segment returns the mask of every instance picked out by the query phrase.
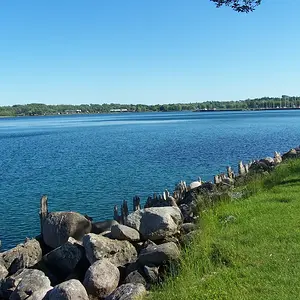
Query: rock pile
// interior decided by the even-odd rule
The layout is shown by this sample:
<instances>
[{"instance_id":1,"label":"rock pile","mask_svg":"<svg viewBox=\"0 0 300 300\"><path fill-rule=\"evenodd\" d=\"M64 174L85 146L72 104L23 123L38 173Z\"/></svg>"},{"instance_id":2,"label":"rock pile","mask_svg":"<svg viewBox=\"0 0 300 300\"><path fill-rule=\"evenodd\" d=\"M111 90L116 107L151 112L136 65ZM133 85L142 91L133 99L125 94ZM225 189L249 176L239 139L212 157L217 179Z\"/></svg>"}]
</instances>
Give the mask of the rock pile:
<instances>
[{"instance_id":1,"label":"rock pile","mask_svg":"<svg viewBox=\"0 0 300 300\"><path fill-rule=\"evenodd\" d=\"M75 212L48 212L47 197L43 196L41 200L40 216L41 224L41 235L33 239L28 239L23 243L10 250L0 253L0 299L19 300L49 300L56 299L69 300L73 299L92 300L96 299L119 300L127 300L144 295L151 286L160 282L163 278L168 265L176 263L180 255L180 248L191 241L197 229L196 222L199 215L201 205L209 205L228 196L228 191L241 180L254 173L265 173L269 172L284 160L300 156L300 146L282 155L276 152L273 158L268 157L245 164L240 161L236 175L230 166L225 173L219 174L214 177L214 183L208 182L202 182L200 178L188 185L182 181L177 184L172 195L166 190L162 195L154 195L146 200L145 208L141 209L140 198L136 196L133 199L133 212L129 213L127 202L123 201L120 217L116 206L114 210L114 220L108 220L100 222L92 222L91 218Z\"/></svg>"}]
</instances>

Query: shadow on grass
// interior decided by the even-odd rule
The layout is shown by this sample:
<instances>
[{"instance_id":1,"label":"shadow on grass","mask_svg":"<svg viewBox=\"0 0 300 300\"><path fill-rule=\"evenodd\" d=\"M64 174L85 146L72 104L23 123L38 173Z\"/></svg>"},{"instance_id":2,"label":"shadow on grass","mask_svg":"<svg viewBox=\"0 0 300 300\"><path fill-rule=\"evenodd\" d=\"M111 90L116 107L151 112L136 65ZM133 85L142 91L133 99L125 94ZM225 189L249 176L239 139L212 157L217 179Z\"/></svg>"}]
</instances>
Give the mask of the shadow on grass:
<instances>
[{"instance_id":1,"label":"shadow on grass","mask_svg":"<svg viewBox=\"0 0 300 300\"><path fill-rule=\"evenodd\" d=\"M280 185L293 185L298 184L300 183L300 179L292 179L288 180L285 180L280 183Z\"/></svg>"}]
</instances>

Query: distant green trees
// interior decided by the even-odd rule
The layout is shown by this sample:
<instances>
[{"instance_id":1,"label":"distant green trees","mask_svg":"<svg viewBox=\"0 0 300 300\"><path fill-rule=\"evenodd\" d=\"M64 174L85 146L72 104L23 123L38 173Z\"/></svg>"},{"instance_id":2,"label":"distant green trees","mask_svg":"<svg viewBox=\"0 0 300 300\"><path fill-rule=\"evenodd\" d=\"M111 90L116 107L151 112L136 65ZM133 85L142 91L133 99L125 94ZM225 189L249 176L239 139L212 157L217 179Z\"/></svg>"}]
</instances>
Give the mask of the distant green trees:
<instances>
[{"instance_id":1,"label":"distant green trees","mask_svg":"<svg viewBox=\"0 0 300 300\"><path fill-rule=\"evenodd\" d=\"M120 109L125 109L129 112L158 112L179 111L186 110L190 111L197 110L210 110L214 109L221 110L242 110L265 109L288 108L296 108L300 107L300 97L283 95L282 97L267 97L235 101L211 101L191 103L159 104L154 105L136 104L116 104L116 103L69 105L49 105L38 103L34 103L23 105L4 106L0 107L0 116L34 116L49 115L70 114L81 113L86 114L109 113L113 110Z\"/></svg>"}]
</instances>

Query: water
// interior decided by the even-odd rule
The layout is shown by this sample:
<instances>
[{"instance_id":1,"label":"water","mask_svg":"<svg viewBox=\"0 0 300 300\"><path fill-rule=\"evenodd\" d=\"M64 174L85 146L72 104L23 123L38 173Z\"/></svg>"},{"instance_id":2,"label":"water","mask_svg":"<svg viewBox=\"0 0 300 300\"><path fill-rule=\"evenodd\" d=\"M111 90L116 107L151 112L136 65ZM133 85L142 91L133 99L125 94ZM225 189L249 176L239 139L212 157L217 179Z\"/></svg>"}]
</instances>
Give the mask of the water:
<instances>
[{"instance_id":1,"label":"water","mask_svg":"<svg viewBox=\"0 0 300 300\"><path fill-rule=\"evenodd\" d=\"M227 165L236 166L239 160L247 161L253 159L273 155L274 150L285 151L300 144L300 111L265 111L259 112L153 113L104 115L88 115L37 117L27 117L0 119L0 239L5 250L24 240L25 236L34 236L39 233L39 201L42 194L48 194L50 210L71 210L89 214L97 221L112 217L114 204L120 204L123 199L131 200L134 195L139 195L143 201L154 192L161 192L166 188L172 191L176 183L181 180L189 182L196 180L200 175L204 180L212 180L214 174L224 171Z\"/></svg>"}]
</instances>

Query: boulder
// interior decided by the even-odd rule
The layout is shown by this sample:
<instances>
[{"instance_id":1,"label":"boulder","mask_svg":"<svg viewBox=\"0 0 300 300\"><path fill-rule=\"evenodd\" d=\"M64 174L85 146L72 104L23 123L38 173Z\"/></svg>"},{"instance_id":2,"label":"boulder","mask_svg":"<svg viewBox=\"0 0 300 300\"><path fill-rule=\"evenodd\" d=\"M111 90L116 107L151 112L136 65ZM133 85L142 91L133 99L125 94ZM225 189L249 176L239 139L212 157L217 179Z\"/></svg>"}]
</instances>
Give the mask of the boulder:
<instances>
[{"instance_id":1,"label":"boulder","mask_svg":"<svg viewBox=\"0 0 300 300\"><path fill-rule=\"evenodd\" d=\"M93 221L92 225L91 233L99 234L108 231L110 231L112 226L115 225L120 224L117 221L113 220L104 220L106 221L94 222Z\"/></svg>"},{"instance_id":2,"label":"boulder","mask_svg":"<svg viewBox=\"0 0 300 300\"><path fill-rule=\"evenodd\" d=\"M266 164L267 166L271 167L275 165L274 159L271 157L265 157L267 158L260 159L259 162L262 162Z\"/></svg>"},{"instance_id":3,"label":"boulder","mask_svg":"<svg viewBox=\"0 0 300 300\"><path fill-rule=\"evenodd\" d=\"M4 265L0 264L0 281L5 278L8 274L8 270L6 269Z\"/></svg>"},{"instance_id":4,"label":"boulder","mask_svg":"<svg viewBox=\"0 0 300 300\"><path fill-rule=\"evenodd\" d=\"M262 161L256 161L252 163L249 169L252 173L259 173L268 172L272 170L273 166L269 164L269 162L261 160Z\"/></svg>"},{"instance_id":5,"label":"boulder","mask_svg":"<svg viewBox=\"0 0 300 300\"><path fill-rule=\"evenodd\" d=\"M189 186L190 188L190 190L197 188L202 185L202 183L200 179L199 181L195 181L189 184L191 185Z\"/></svg>"},{"instance_id":6,"label":"boulder","mask_svg":"<svg viewBox=\"0 0 300 300\"><path fill-rule=\"evenodd\" d=\"M186 222L190 222L194 221L194 217L193 206L190 202L190 204L181 204L180 203L179 208L181 212L183 217L183 221Z\"/></svg>"},{"instance_id":7,"label":"boulder","mask_svg":"<svg viewBox=\"0 0 300 300\"><path fill-rule=\"evenodd\" d=\"M90 300L94 300L101 299L109 295L117 288L119 281L120 277L120 273L117 267L110 262L109 260L104 258L104 259L99 260L92 264L87 271L84 279L83 284L88 294Z\"/></svg>"},{"instance_id":8,"label":"boulder","mask_svg":"<svg viewBox=\"0 0 300 300\"><path fill-rule=\"evenodd\" d=\"M195 231L192 231L182 236L180 241L183 246L187 246L191 244L199 232L198 230L193 230Z\"/></svg>"},{"instance_id":9,"label":"boulder","mask_svg":"<svg viewBox=\"0 0 300 300\"><path fill-rule=\"evenodd\" d=\"M140 210L134 212L128 215L126 222L126 225L135 229L140 232L143 239L158 240L163 239L167 236L171 236L177 233L182 222L182 215L180 209L177 207L151 207Z\"/></svg>"},{"instance_id":10,"label":"boulder","mask_svg":"<svg viewBox=\"0 0 300 300\"><path fill-rule=\"evenodd\" d=\"M137 270L134 271L128 274L124 281L125 283L140 284L144 284L142 285L146 286L146 281L142 274Z\"/></svg>"},{"instance_id":11,"label":"boulder","mask_svg":"<svg viewBox=\"0 0 300 300\"><path fill-rule=\"evenodd\" d=\"M137 284L127 283L129 284L124 284L118 287L112 294L108 296L105 300L135 300L140 299L146 294L146 290L143 284Z\"/></svg>"},{"instance_id":12,"label":"boulder","mask_svg":"<svg viewBox=\"0 0 300 300\"><path fill-rule=\"evenodd\" d=\"M68 242L53 250L47 254L43 256L43 260L48 268L56 275L61 278L65 278L71 274L75 269L77 265L82 258L84 254L84 248L76 243L73 243L69 241Z\"/></svg>"},{"instance_id":13,"label":"boulder","mask_svg":"<svg viewBox=\"0 0 300 300\"><path fill-rule=\"evenodd\" d=\"M168 243L152 246L154 245L149 245L148 247L142 250L141 251L138 258L138 262L142 265L151 265L158 266L163 264L166 262L179 259L180 253L180 252L177 246L174 242L168 242Z\"/></svg>"},{"instance_id":14,"label":"boulder","mask_svg":"<svg viewBox=\"0 0 300 300\"><path fill-rule=\"evenodd\" d=\"M83 236L91 231L91 222L86 218L82 215L76 212L52 212L54 213L49 213L43 224L43 237L45 244L52 248L56 248L67 242L69 237L73 237L77 240L81 240Z\"/></svg>"},{"instance_id":15,"label":"boulder","mask_svg":"<svg viewBox=\"0 0 300 300\"><path fill-rule=\"evenodd\" d=\"M114 239L122 240L126 240L132 242L136 242L140 240L140 235L138 231L130 227L124 225L118 224L117 225L113 225L111 228L111 237Z\"/></svg>"},{"instance_id":16,"label":"boulder","mask_svg":"<svg viewBox=\"0 0 300 300\"><path fill-rule=\"evenodd\" d=\"M51 287L47 288L44 288L37 291L33 292L33 294L27 298L25 299L28 300L45 300L45 297L48 292L49 291L53 288Z\"/></svg>"},{"instance_id":17,"label":"boulder","mask_svg":"<svg viewBox=\"0 0 300 300\"><path fill-rule=\"evenodd\" d=\"M91 264L92 264L97 260L101 259L106 258L112 263L117 266L121 266L135 261L137 257L137 253L135 248L130 242L126 241L111 240L111 239L104 237L100 235L92 234L92 233L84 236L83 240L83 244L86 252L86 256Z\"/></svg>"},{"instance_id":18,"label":"boulder","mask_svg":"<svg viewBox=\"0 0 300 300\"><path fill-rule=\"evenodd\" d=\"M46 298L48 300L89 300L87 293L84 287L79 280L73 279L72 279L55 286L54 288L47 293Z\"/></svg>"},{"instance_id":19,"label":"boulder","mask_svg":"<svg viewBox=\"0 0 300 300\"><path fill-rule=\"evenodd\" d=\"M39 243L36 239L27 239L24 244L20 244L14 248L11 249L5 252L1 253L2 259L3 264L10 274L14 274L16 272L20 269L28 268L31 267L37 263L42 259L42 250Z\"/></svg>"},{"instance_id":20,"label":"boulder","mask_svg":"<svg viewBox=\"0 0 300 300\"><path fill-rule=\"evenodd\" d=\"M41 271L33 269L24 269L22 272L17 275L14 279L12 289L14 289L12 293L9 298L11 300L22 300L26 299L35 292L39 291L40 290L49 290L51 287L49 278L45 276L45 274ZM16 286L15 289L13 286Z\"/></svg>"},{"instance_id":21,"label":"boulder","mask_svg":"<svg viewBox=\"0 0 300 300\"><path fill-rule=\"evenodd\" d=\"M282 155L282 160L291 159L295 158L300 156L300 153L298 154L297 150L293 148L291 149L287 152Z\"/></svg>"},{"instance_id":22,"label":"boulder","mask_svg":"<svg viewBox=\"0 0 300 300\"><path fill-rule=\"evenodd\" d=\"M197 227L196 224L192 223L184 223L181 227L181 231L186 234L194 230L196 230Z\"/></svg>"},{"instance_id":23,"label":"boulder","mask_svg":"<svg viewBox=\"0 0 300 300\"><path fill-rule=\"evenodd\" d=\"M138 271L141 273L142 271L142 266L140 266L140 264L136 261L132 263L131 263L127 265L126 264L125 273L125 277L129 275L131 272Z\"/></svg>"},{"instance_id":24,"label":"boulder","mask_svg":"<svg viewBox=\"0 0 300 300\"><path fill-rule=\"evenodd\" d=\"M153 284L154 284L158 283L160 279L159 274L159 268L155 266L144 266L144 271L147 281L148 281Z\"/></svg>"}]
</instances>

